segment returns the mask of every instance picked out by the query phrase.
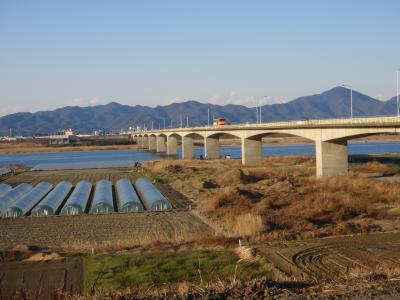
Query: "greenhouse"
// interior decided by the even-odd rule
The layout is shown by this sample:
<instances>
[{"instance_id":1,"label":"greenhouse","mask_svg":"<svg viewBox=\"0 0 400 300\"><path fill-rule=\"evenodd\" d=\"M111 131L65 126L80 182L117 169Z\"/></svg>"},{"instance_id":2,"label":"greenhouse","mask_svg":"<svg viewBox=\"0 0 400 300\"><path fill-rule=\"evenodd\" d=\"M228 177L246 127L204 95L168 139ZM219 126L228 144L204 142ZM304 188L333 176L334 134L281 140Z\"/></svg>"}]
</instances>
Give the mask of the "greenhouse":
<instances>
[{"instance_id":1,"label":"greenhouse","mask_svg":"<svg viewBox=\"0 0 400 300\"><path fill-rule=\"evenodd\" d=\"M171 203L169 201L148 179L144 178L138 178L134 184L135 188L144 204L148 210L152 210L157 211L172 209Z\"/></svg>"},{"instance_id":2,"label":"greenhouse","mask_svg":"<svg viewBox=\"0 0 400 300\"><path fill-rule=\"evenodd\" d=\"M5 217L17 217L25 215L51 190L53 186L49 183L45 182L42 182L37 185L31 190L10 206L5 210Z\"/></svg>"},{"instance_id":3,"label":"greenhouse","mask_svg":"<svg viewBox=\"0 0 400 300\"><path fill-rule=\"evenodd\" d=\"M10 185L2 183L0 183L0 196L4 195L5 194L11 190L12 190L12 187Z\"/></svg>"},{"instance_id":4,"label":"greenhouse","mask_svg":"<svg viewBox=\"0 0 400 300\"><path fill-rule=\"evenodd\" d=\"M54 215L60 207L65 199L71 190L72 186L70 182L65 181L61 181L36 207L32 210L31 215L39 216L42 215Z\"/></svg>"},{"instance_id":5,"label":"greenhouse","mask_svg":"<svg viewBox=\"0 0 400 300\"><path fill-rule=\"evenodd\" d=\"M126 179L121 179L116 182L116 191L119 210L121 212L143 211L144 209L142 204L137 194L134 189L130 180Z\"/></svg>"},{"instance_id":6,"label":"greenhouse","mask_svg":"<svg viewBox=\"0 0 400 300\"><path fill-rule=\"evenodd\" d=\"M96 183L96 185L95 190L91 207L90 212L93 213L107 213L112 212L114 211L113 198L112 188L112 184L110 181L106 180L101 180Z\"/></svg>"},{"instance_id":7,"label":"greenhouse","mask_svg":"<svg viewBox=\"0 0 400 300\"><path fill-rule=\"evenodd\" d=\"M78 183L72 193L69 197L61 211L61 214L70 215L75 215L80 214L84 212L90 196L92 188L92 184L89 181L83 180L79 182Z\"/></svg>"},{"instance_id":8,"label":"greenhouse","mask_svg":"<svg viewBox=\"0 0 400 300\"><path fill-rule=\"evenodd\" d=\"M24 195L32 189L32 185L25 183L21 183L13 189L8 192L0 197L0 215L2 215L7 208L22 197Z\"/></svg>"}]
</instances>

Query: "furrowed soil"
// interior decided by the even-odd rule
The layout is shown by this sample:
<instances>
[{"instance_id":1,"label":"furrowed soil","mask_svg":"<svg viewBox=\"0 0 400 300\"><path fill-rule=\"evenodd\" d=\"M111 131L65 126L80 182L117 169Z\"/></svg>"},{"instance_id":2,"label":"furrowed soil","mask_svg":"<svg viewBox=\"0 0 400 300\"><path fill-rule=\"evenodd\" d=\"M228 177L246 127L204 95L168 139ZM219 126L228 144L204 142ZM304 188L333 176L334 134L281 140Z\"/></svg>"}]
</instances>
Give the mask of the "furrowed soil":
<instances>
[{"instance_id":1,"label":"furrowed soil","mask_svg":"<svg viewBox=\"0 0 400 300\"><path fill-rule=\"evenodd\" d=\"M158 242L175 243L194 240L212 235L214 231L207 225L187 211L172 210L163 212L149 212L117 213L97 215L86 214L71 216L27 217L12 219L0 218L0 249L6 249L22 245L64 249L70 251L89 251L92 247L96 250L103 249L119 249L141 245L145 245Z\"/></svg>"},{"instance_id":2,"label":"furrowed soil","mask_svg":"<svg viewBox=\"0 0 400 300\"><path fill-rule=\"evenodd\" d=\"M64 259L48 261L43 260L34 262L30 261L16 262L0 263L0 299L51 299L55 297L58 292L67 292L71 294L75 294L83 292L84 276L82 258L64 258Z\"/></svg>"}]
</instances>

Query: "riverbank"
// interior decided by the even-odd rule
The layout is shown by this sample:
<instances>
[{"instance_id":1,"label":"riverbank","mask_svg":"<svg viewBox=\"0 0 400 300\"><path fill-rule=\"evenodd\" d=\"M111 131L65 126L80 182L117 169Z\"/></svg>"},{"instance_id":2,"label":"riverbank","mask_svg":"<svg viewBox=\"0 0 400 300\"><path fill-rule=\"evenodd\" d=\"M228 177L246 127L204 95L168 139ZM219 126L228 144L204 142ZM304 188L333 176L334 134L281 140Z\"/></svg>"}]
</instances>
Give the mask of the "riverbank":
<instances>
[{"instance_id":1,"label":"riverbank","mask_svg":"<svg viewBox=\"0 0 400 300\"><path fill-rule=\"evenodd\" d=\"M90 151L113 150L136 150L140 148L137 144L117 145L72 145L74 144L66 145L46 145L38 143L32 142L0 142L0 154L19 154L26 153L49 152L61 152L84 151Z\"/></svg>"}]
</instances>

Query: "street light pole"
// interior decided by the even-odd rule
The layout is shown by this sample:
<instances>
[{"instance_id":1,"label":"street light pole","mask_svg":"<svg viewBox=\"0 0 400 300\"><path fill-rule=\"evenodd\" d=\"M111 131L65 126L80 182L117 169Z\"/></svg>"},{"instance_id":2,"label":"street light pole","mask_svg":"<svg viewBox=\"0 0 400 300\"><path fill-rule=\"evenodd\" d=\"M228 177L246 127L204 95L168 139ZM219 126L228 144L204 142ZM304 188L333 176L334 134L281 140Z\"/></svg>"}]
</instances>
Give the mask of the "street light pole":
<instances>
[{"instance_id":1,"label":"street light pole","mask_svg":"<svg viewBox=\"0 0 400 300\"><path fill-rule=\"evenodd\" d=\"M353 117L353 90L351 85L344 84L341 86L346 87L350 89L350 115L352 119Z\"/></svg>"},{"instance_id":2,"label":"street light pole","mask_svg":"<svg viewBox=\"0 0 400 300\"><path fill-rule=\"evenodd\" d=\"M208 107L208 117L207 124L209 128L210 125L210 110Z\"/></svg>"},{"instance_id":3,"label":"street light pole","mask_svg":"<svg viewBox=\"0 0 400 300\"><path fill-rule=\"evenodd\" d=\"M256 100L256 124L260 123L259 122L259 118L258 107L258 103Z\"/></svg>"},{"instance_id":4,"label":"street light pole","mask_svg":"<svg viewBox=\"0 0 400 300\"><path fill-rule=\"evenodd\" d=\"M397 83L396 81L397 85L397 117L400 117L400 113L399 100L399 73L400 69L397 69L397 73L396 71L397 77Z\"/></svg>"},{"instance_id":5,"label":"street light pole","mask_svg":"<svg viewBox=\"0 0 400 300\"><path fill-rule=\"evenodd\" d=\"M163 119L164 127L165 130L165 119Z\"/></svg>"},{"instance_id":6,"label":"street light pole","mask_svg":"<svg viewBox=\"0 0 400 300\"><path fill-rule=\"evenodd\" d=\"M262 104L260 99L259 102L260 100L259 111L259 121L261 125L262 122ZM267 99L269 96L265 96L261 97Z\"/></svg>"}]
</instances>

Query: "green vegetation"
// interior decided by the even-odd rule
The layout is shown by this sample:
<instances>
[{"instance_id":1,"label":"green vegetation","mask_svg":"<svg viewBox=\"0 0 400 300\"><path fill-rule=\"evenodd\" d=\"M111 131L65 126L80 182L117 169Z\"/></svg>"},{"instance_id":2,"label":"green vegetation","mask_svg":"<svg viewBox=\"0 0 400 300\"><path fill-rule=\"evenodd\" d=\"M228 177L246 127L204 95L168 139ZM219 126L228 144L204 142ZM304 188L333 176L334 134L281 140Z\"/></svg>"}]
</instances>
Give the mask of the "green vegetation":
<instances>
[{"instance_id":1,"label":"green vegetation","mask_svg":"<svg viewBox=\"0 0 400 300\"><path fill-rule=\"evenodd\" d=\"M248 279L260 276L272 274L272 266L264 262L244 262L239 260L239 258L233 250L186 250L178 252L167 252L137 253L122 255L117 255L103 254L84 257L85 273L85 287L86 291L90 291L94 285L99 291L108 291L141 285L142 286L148 286L154 284L159 285L167 283L172 284L185 281L193 283L210 282L218 280L226 281L230 281L234 279Z\"/></svg>"},{"instance_id":2,"label":"green vegetation","mask_svg":"<svg viewBox=\"0 0 400 300\"><path fill-rule=\"evenodd\" d=\"M152 173L148 172L148 176L151 181L166 184L168 184L172 182L176 179L175 177L168 174L156 173Z\"/></svg>"}]
</instances>

